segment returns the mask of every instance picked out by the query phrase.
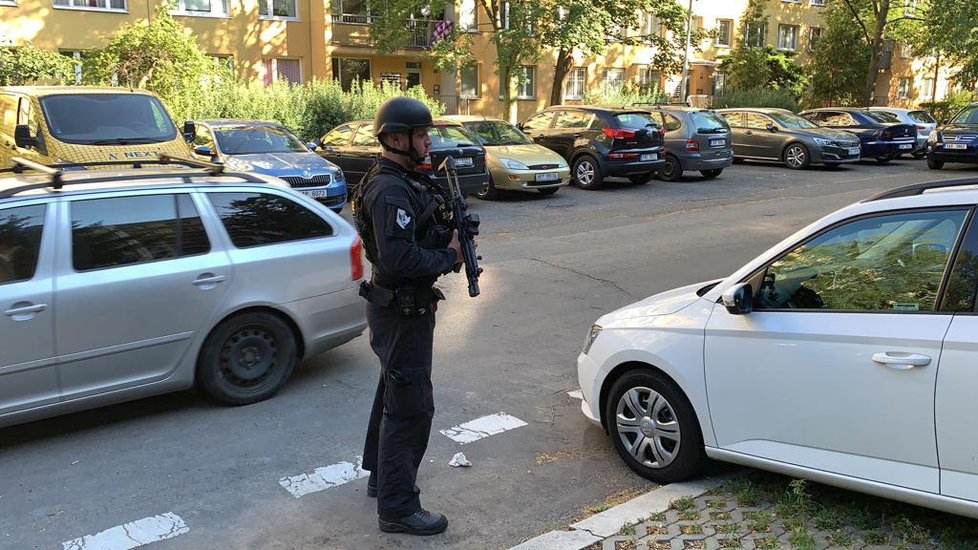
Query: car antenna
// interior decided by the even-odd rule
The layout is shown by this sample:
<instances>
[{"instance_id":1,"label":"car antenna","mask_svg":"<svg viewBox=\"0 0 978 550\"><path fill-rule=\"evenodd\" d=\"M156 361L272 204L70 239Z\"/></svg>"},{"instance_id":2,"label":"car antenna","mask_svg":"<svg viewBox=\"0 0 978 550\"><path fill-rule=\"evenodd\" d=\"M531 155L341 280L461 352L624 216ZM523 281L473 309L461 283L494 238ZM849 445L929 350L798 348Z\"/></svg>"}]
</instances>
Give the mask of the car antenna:
<instances>
[{"instance_id":1,"label":"car antenna","mask_svg":"<svg viewBox=\"0 0 978 550\"><path fill-rule=\"evenodd\" d=\"M51 177L51 185L54 189L59 190L63 187L62 171L45 165L40 163L19 157L12 158L13 166L13 172L18 174L22 173L27 169L36 171L42 173Z\"/></svg>"},{"instance_id":2,"label":"car antenna","mask_svg":"<svg viewBox=\"0 0 978 550\"><path fill-rule=\"evenodd\" d=\"M189 158L175 156L164 153L159 153L159 161L163 164L178 164L191 167L200 168L207 170L211 176L218 176L224 173L225 168L224 164L208 162Z\"/></svg>"}]
</instances>

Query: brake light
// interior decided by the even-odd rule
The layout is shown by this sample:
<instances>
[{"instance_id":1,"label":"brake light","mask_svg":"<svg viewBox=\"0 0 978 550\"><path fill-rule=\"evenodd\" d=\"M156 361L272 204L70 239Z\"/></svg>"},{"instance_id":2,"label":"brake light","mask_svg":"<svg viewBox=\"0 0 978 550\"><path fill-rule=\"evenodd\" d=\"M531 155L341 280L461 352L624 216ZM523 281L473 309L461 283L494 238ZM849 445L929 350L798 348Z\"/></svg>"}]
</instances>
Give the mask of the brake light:
<instances>
[{"instance_id":1,"label":"brake light","mask_svg":"<svg viewBox=\"0 0 978 550\"><path fill-rule=\"evenodd\" d=\"M917 124L919 125L916 125L916 129L919 131L923 131L927 129L926 126Z\"/></svg>"},{"instance_id":2,"label":"brake light","mask_svg":"<svg viewBox=\"0 0 978 550\"><path fill-rule=\"evenodd\" d=\"M636 135L636 131L634 130L611 128L605 127L602 132L608 137L612 139L633 139Z\"/></svg>"},{"instance_id":3,"label":"brake light","mask_svg":"<svg viewBox=\"0 0 978 550\"><path fill-rule=\"evenodd\" d=\"M687 139L686 146L686 150L692 152L698 152L700 149L699 141L695 139Z\"/></svg>"},{"instance_id":4,"label":"brake light","mask_svg":"<svg viewBox=\"0 0 978 550\"><path fill-rule=\"evenodd\" d=\"M430 156L428 156L416 167L420 170L433 170L433 166L432 161Z\"/></svg>"},{"instance_id":5,"label":"brake light","mask_svg":"<svg viewBox=\"0 0 978 550\"><path fill-rule=\"evenodd\" d=\"M639 153L610 153L606 156L610 159L634 159L639 157Z\"/></svg>"},{"instance_id":6,"label":"brake light","mask_svg":"<svg viewBox=\"0 0 978 550\"><path fill-rule=\"evenodd\" d=\"M350 249L351 263L351 280L355 281L359 280L363 277L364 273L362 258L362 243L359 235L356 235Z\"/></svg>"}]
</instances>

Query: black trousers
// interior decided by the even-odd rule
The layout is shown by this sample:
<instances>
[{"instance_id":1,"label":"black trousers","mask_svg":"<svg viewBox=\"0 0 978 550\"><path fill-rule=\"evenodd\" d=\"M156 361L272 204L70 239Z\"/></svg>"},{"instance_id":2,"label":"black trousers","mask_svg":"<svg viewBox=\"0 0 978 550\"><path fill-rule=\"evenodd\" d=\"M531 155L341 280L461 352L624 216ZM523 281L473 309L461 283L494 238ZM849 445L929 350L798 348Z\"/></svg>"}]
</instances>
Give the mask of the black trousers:
<instances>
[{"instance_id":1,"label":"black trousers","mask_svg":"<svg viewBox=\"0 0 978 550\"><path fill-rule=\"evenodd\" d=\"M396 309L367 304L367 313L371 347L381 362L381 372L370 416L363 457L363 468L377 474L378 514L383 519L396 519L413 513L421 509L419 494L415 489L418 469L427 447L434 411L431 377L432 348L435 317L433 311L421 316L405 317Z\"/></svg>"}]
</instances>

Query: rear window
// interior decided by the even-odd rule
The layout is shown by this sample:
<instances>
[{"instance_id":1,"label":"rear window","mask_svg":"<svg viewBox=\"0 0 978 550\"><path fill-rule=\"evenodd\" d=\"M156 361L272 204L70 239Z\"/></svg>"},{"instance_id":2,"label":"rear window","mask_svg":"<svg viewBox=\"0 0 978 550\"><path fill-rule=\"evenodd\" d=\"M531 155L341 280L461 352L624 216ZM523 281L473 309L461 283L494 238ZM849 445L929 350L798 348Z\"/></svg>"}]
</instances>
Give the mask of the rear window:
<instances>
[{"instance_id":1,"label":"rear window","mask_svg":"<svg viewBox=\"0 0 978 550\"><path fill-rule=\"evenodd\" d=\"M330 224L304 206L286 198L270 194L250 192L212 192L207 195L216 210L235 247L244 248L330 236L335 233Z\"/></svg>"},{"instance_id":2,"label":"rear window","mask_svg":"<svg viewBox=\"0 0 978 550\"><path fill-rule=\"evenodd\" d=\"M866 111L864 114L868 117L874 121L882 123L899 123L900 121L898 117L894 114L889 112L883 111Z\"/></svg>"},{"instance_id":3,"label":"rear window","mask_svg":"<svg viewBox=\"0 0 978 550\"><path fill-rule=\"evenodd\" d=\"M914 122L931 124L936 123L936 119L933 118L928 112L924 111L912 111L907 114Z\"/></svg>"},{"instance_id":4,"label":"rear window","mask_svg":"<svg viewBox=\"0 0 978 550\"><path fill-rule=\"evenodd\" d=\"M126 93L114 94L79 94L46 96L39 99L50 132L58 139L70 143L97 145L118 145L156 143L174 140L177 135L176 128L159 100L149 95Z\"/></svg>"},{"instance_id":5,"label":"rear window","mask_svg":"<svg viewBox=\"0 0 978 550\"><path fill-rule=\"evenodd\" d=\"M628 113L624 113L616 114L614 118L617 122L618 126L622 128L638 130L643 129L650 125L657 126L657 124L652 114L641 112L632 112Z\"/></svg>"},{"instance_id":6,"label":"rear window","mask_svg":"<svg viewBox=\"0 0 978 550\"><path fill-rule=\"evenodd\" d=\"M712 112L704 111L692 112L692 122L698 133L715 133L719 130L727 130L729 126L724 118Z\"/></svg>"},{"instance_id":7,"label":"rear window","mask_svg":"<svg viewBox=\"0 0 978 550\"><path fill-rule=\"evenodd\" d=\"M429 135L432 142L432 149L438 149L453 148L459 146L464 146L475 145L478 140L461 127L457 126L435 126L429 131Z\"/></svg>"}]
</instances>

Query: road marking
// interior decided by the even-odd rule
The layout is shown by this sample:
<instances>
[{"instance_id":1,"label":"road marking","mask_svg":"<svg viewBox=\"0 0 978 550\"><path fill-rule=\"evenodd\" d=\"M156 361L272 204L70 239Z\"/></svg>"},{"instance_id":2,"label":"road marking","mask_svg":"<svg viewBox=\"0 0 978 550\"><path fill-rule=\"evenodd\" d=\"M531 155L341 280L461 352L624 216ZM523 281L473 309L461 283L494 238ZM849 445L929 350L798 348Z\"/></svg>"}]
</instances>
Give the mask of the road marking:
<instances>
[{"instance_id":1,"label":"road marking","mask_svg":"<svg viewBox=\"0 0 978 550\"><path fill-rule=\"evenodd\" d=\"M362 457L357 456L355 464L343 462L324 467L317 468L310 474L302 474L283 478L279 480L280 485L295 497L299 498L308 494L325 490L334 487L365 477L369 476L369 472L362 469Z\"/></svg>"},{"instance_id":2,"label":"road marking","mask_svg":"<svg viewBox=\"0 0 978 550\"><path fill-rule=\"evenodd\" d=\"M440 433L459 443L464 444L473 442L483 438L527 425L527 423L513 416L502 412L482 417L445 430L441 430Z\"/></svg>"},{"instance_id":3,"label":"road marking","mask_svg":"<svg viewBox=\"0 0 978 550\"><path fill-rule=\"evenodd\" d=\"M583 400L583 395L581 391L579 390L575 390L573 391L566 392L571 398L579 400Z\"/></svg>"},{"instance_id":4,"label":"road marking","mask_svg":"<svg viewBox=\"0 0 978 550\"><path fill-rule=\"evenodd\" d=\"M62 543L63 550L127 550L152 543L172 538L190 531L181 517L169 512L158 516L145 518L109 529L96 534L86 536Z\"/></svg>"}]
</instances>

